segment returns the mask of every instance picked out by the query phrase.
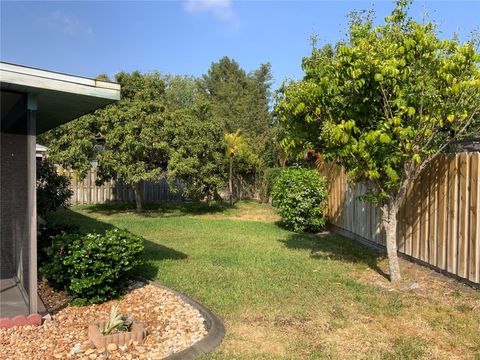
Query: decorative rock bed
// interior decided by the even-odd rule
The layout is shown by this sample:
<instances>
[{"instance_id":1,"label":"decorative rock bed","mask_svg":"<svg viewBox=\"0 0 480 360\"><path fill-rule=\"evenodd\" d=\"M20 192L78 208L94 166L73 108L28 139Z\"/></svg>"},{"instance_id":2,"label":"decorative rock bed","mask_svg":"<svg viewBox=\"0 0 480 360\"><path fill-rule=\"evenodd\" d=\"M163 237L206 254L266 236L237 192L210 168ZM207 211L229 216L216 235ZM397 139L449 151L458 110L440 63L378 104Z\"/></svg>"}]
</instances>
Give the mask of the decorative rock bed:
<instances>
[{"instance_id":1,"label":"decorative rock bed","mask_svg":"<svg viewBox=\"0 0 480 360\"><path fill-rule=\"evenodd\" d=\"M0 330L0 359L6 359L106 359L161 359L170 356L174 359L178 353L184 354L183 358L193 358L194 355L209 351L219 344L224 334L223 322L201 305L183 295L159 286L137 282L123 298L96 305L80 307L65 307L52 315L52 320L46 321L39 327L27 326ZM107 319L112 304L118 304L119 312L134 316L144 325L147 335L142 343L133 340L122 346L98 349L88 340L88 329L90 324L100 319Z\"/></svg>"}]
</instances>

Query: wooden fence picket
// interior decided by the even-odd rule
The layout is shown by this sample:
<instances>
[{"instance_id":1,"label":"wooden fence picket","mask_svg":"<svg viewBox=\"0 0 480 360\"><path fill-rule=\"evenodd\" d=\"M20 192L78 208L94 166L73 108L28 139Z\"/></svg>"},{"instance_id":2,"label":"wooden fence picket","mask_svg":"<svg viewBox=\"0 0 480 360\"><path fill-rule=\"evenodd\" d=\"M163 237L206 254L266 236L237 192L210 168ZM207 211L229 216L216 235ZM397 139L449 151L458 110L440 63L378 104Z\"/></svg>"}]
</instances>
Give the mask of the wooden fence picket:
<instances>
[{"instance_id":1,"label":"wooden fence picket","mask_svg":"<svg viewBox=\"0 0 480 360\"><path fill-rule=\"evenodd\" d=\"M397 234L399 251L440 269L480 284L480 152L443 155L436 158L408 188L398 214ZM367 191L365 184L358 184L353 189L349 187L344 170L335 166L323 164L319 168L320 173L329 179L328 189L329 193L326 215L329 222L339 228L379 245L385 246L385 232L381 225L380 209L368 203L360 202L359 197Z\"/></svg>"},{"instance_id":2,"label":"wooden fence picket","mask_svg":"<svg viewBox=\"0 0 480 360\"><path fill-rule=\"evenodd\" d=\"M69 202L73 205L84 204L100 204L112 202L133 202L135 198L133 191L130 187L119 181L112 180L108 181L101 185L97 185L96 182L98 175L96 167L92 165L92 168L83 180L79 180L76 172L70 169L65 169L61 166L57 166L57 173L65 175L70 178L70 186L73 192ZM181 201L182 197L180 193L176 193L170 190L166 179L163 179L158 182L142 182L143 198L144 202L156 202Z\"/></svg>"}]
</instances>

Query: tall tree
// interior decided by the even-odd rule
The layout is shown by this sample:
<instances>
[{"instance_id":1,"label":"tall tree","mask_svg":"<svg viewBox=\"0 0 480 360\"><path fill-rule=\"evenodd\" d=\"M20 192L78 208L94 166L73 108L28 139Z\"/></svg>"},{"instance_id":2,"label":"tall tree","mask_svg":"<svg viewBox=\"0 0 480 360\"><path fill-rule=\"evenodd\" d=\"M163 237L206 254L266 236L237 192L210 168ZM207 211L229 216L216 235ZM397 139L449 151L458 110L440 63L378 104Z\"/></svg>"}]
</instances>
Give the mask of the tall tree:
<instances>
[{"instance_id":1,"label":"tall tree","mask_svg":"<svg viewBox=\"0 0 480 360\"><path fill-rule=\"evenodd\" d=\"M166 172L170 150L169 145L165 140L163 125L167 116L162 106L157 103L136 99L122 102L105 110L102 115L106 121L101 129L104 146L97 154L99 179L102 183L112 178L118 179L131 186L134 192L137 212L143 211L143 205L141 187L141 181L157 181L164 177Z\"/></svg>"},{"instance_id":2,"label":"tall tree","mask_svg":"<svg viewBox=\"0 0 480 360\"><path fill-rule=\"evenodd\" d=\"M398 209L410 182L453 141L479 133L480 85L479 55L473 41L462 43L456 38L449 40L439 40L433 23L420 24L408 17L408 1L401 0L382 26L374 27L372 15L353 14L347 39L334 47L314 48L311 55L303 60L304 77L301 81L288 84L281 89L276 111L286 130L283 144L289 148L314 149L322 153L324 158L344 166L351 182L365 181L369 190L365 198L381 207L383 225L386 231L386 241L391 281L395 281L401 278L397 254L396 230Z\"/></svg>"},{"instance_id":3,"label":"tall tree","mask_svg":"<svg viewBox=\"0 0 480 360\"><path fill-rule=\"evenodd\" d=\"M182 192L184 196L190 199L210 201L220 199L219 190L224 186L225 180L224 168L223 129L222 124L213 117L207 102L199 97L199 86L196 78L185 76L177 76L165 75L165 103L171 115L165 123L165 129L170 147L170 156L167 169L167 176L171 188Z\"/></svg>"},{"instance_id":4,"label":"tall tree","mask_svg":"<svg viewBox=\"0 0 480 360\"><path fill-rule=\"evenodd\" d=\"M223 56L217 63L213 63L207 73L200 81L200 85L203 96L207 99L213 116L223 122L225 132L234 133L238 128L251 140L253 148L260 153L264 148L272 121L272 116L269 110L270 92L271 81L270 64L263 64L256 70L248 74L233 60Z\"/></svg>"},{"instance_id":5,"label":"tall tree","mask_svg":"<svg viewBox=\"0 0 480 360\"><path fill-rule=\"evenodd\" d=\"M237 164L236 172L238 180L242 179L253 185L260 166L259 160L266 154L266 150L272 137L272 116L269 108L271 79L270 64L264 64L251 73L246 73L234 60L224 57L217 62L212 64L208 71L199 82L200 97L209 109L213 119L222 124L224 133L234 133L239 129L242 133L251 150L251 156L242 158Z\"/></svg>"}]
</instances>

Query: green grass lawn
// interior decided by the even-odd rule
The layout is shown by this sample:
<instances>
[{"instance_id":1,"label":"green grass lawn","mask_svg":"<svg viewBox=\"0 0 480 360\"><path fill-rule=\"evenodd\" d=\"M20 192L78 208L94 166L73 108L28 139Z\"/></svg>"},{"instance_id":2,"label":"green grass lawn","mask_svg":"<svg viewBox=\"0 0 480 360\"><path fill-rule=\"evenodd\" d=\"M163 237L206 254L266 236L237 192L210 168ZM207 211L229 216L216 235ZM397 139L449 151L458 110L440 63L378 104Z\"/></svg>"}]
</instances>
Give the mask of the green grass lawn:
<instances>
[{"instance_id":1,"label":"green grass lawn","mask_svg":"<svg viewBox=\"0 0 480 360\"><path fill-rule=\"evenodd\" d=\"M421 267L402 261L405 280L392 287L384 277L385 260L377 254L347 239L333 235L296 234L279 228L276 213L270 206L251 202L242 202L233 208L198 205L151 205L145 214L137 215L124 205L79 206L57 212L53 217L58 221L78 224L83 230L103 230L114 226L145 237L145 265L138 269L138 273L196 298L224 319L227 330L226 338L218 349L204 358L211 359L314 359L332 358L424 359L480 358L480 293L452 280Z\"/></svg>"}]
</instances>

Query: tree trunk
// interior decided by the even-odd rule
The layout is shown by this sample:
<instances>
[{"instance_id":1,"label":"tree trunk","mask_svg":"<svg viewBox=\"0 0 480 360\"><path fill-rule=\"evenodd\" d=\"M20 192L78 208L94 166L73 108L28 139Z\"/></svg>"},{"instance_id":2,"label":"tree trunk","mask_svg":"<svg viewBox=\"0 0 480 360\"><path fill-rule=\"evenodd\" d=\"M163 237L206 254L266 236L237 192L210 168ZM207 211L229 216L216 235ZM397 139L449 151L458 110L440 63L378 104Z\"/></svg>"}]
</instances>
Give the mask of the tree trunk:
<instances>
[{"instance_id":1,"label":"tree trunk","mask_svg":"<svg viewBox=\"0 0 480 360\"><path fill-rule=\"evenodd\" d=\"M229 189L230 205L234 204L233 203L233 157L230 157L229 176Z\"/></svg>"},{"instance_id":2,"label":"tree trunk","mask_svg":"<svg viewBox=\"0 0 480 360\"><path fill-rule=\"evenodd\" d=\"M398 257L397 250L397 219L398 205L399 201L396 199L391 199L388 204L382 207L382 220L386 233L386 241L387 253L389 264L390 277L390 281L393 282L400 280L401 276Z\"/></svg>"},{"instance_id":3,"label":"tree trunk","mask_svg":"<svg viewBox=\"0 0 480 360\"><path fill-rule=\"evenodd\" d=\"M136 206L136 212L141 213L139 212L143 212L142 194L141 193L140 183L138 182L136 182L132 184L133 191L134 191Z\"/></svg>"}]
</instances>

